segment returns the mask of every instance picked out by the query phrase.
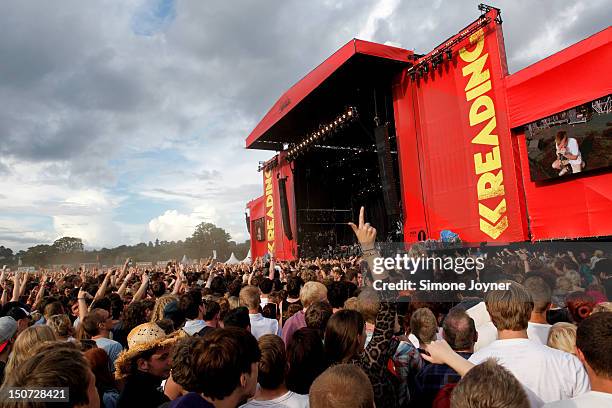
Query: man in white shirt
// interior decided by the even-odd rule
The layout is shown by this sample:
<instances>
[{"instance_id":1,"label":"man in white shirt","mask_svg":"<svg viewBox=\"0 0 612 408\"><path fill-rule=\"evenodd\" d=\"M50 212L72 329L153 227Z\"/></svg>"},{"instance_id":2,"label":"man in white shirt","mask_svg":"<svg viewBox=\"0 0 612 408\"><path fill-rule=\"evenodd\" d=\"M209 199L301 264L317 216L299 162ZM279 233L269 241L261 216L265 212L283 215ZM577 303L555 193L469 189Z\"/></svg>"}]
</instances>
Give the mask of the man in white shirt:
<instances>
[{"instance_id":1,"label":"man in white shirt","mask_svg":"<svg viewBox=\"0 0 612 408\"><path fill-rule=\"evenodd\" d=\"M279 324L276 319L270 319L262 316L259 310L261 300L260 299L260 291L258 287L252 285L248 285L241 289L239 296L239 301L241 306L245 306L248 308L251 327L251 332L256 339L257 339L266 334L273 334L280 335Z\"/></svg>"},{"instance_id":2,"label":"man in white shirt","mask_svg":"<svg viewBox=\"0 0 612 408\"><path fill-rule=\"evenodd\" d=\"M572 173L577 173L581 172L583 165L581 154L577 140L574 138L569 138L566 131L561 131L556 134L555 140L557 160L555 160L552 166L554 169L561 170L558 176L562 176L568 172L567 165L571 166Z\"/></svg>"},{"instance_id":3,"label":"man in white shirt","mask_svg":"<svg viewBox=\"0 0 612 408\"><path fill-rule=\"evenodd\" d=\"M258 342L261 353L258 369L258 382L259 386L253 399L240 407L243 408L250 408L265 407L276 408L280 407L287 408L309 408L309 402L308 395L301 395L288 390L285 381L285 376L288 370L286 351L285 345L283 341L279 336L269 334L261 337Z\"/></svg>"},{"instance_id":4,"label":"man in white shirt","mask_svg":"<svg viewBox=\"0 0 612 408\"><path fill-rule=\"evenodd\" d=\"M538 276L534 276L525 280L524 285L532 297L534 305L529 321L527 330L528 338L533 341L536 341L546 346L551 325L547 323L546 314L551 305L552 290L544 280L544 279Z\"/></svg>"},{"instance_id":5,"label":"man in white shirt","mask_svg":"<svg viewBox=\"0 0 612 408\"><path fill-rule=\"evenodd\" d=\"M183 329L190 337L201 331L206 325L206 324L203 318L205 311L201 294L198 290L192 290L180 296L179 301L179 309L184 315L186 319Z\"/></svg>"},{"instance_id":6,"label":"man in white shirt","mask_svg":"<svg viewBox=\"0 0 612 408\"><path fill-rule=\"evenodd\" d=\"M548 408L607 408L612 407L612 353L610 349L612 342L612 312L600 312L592 315L579 324L577 331L576 348L576 354L586 368L591 384L591 391L571 399L556 402L544 405Z\"/></svg>"},{"instance_id":7,"label":"man in white shirt","mask_svg":"<svg viewBox=\"0 0 612 408\"><path fill-rule=\"evenodd\" d=\"M568 353L545 346L537 342L529 340L527 333L528 322L533 308L533 301L528 291L521 285L515 282L511 282L510 288L506 290L494 290L487 293L485 302L489 315L498 332L498 339L472 355L468 361L478 364L492 357L511 372L527 390L532 392L544 402L549 402L572 398L589 391L589 383L587 375L580 361L574 356Z\"/></svg>"}]
</instances>

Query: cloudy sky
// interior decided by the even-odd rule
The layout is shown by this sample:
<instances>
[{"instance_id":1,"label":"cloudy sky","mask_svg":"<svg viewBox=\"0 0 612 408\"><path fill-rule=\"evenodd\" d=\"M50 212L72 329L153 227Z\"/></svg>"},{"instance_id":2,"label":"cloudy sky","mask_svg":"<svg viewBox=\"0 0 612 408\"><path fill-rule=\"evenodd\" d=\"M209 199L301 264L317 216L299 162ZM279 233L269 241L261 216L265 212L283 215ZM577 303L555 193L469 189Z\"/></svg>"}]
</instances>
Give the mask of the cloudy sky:
<instances>
[{"instance_id":1,"label":"cloudy sky","mask_svg":"<svg viewBox=\"0 0 612 408\"><path fill-rule=\"evenodd\" d=\"M262 193L261 175L256 171L258 161L271 157L269 152L245 151L243 140L283 91L353 37L426 52L477 17L477 1L401 0L257 0L205 1L197 0L33 1L9 0L0 3L0 244L18 250L39 243L49 243L62 236L80 236L89 248L148 241L185 239L201 221L212 222L226 229L238 243L247 238L244 220L244 203ZM501 8L509 66L512 73L606 27L612 19L607 0L491 1Z\"/></svg>"}]
</instances>

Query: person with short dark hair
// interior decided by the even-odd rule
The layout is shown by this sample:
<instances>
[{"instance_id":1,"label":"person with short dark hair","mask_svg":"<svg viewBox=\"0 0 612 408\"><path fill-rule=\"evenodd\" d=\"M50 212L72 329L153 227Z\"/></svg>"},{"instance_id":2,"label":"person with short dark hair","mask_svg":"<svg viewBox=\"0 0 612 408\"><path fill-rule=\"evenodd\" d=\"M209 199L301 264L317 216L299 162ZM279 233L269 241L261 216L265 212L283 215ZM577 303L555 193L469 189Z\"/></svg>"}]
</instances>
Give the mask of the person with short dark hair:
<instances>
[{"instance_id":1,"label":"person with short dark hair","mask_svg":"<svg viewBox=\"0 0 612 408\"><path fill-rule=\"evenodd\" d=\"M600 312L592 315L581 322L577 328L576 337L576 354L585 367L589 377L591 387L590 391L568 400L564 400L544 405L548 408L606 408L612 406L612 354L609 349L612 342L612 312Z\"/></svg>"},{"instance_id":2,"label":"person with short dark hair","mask_svg":"<svg viewBox=\"0 0 612 408\"><path fill-rule=\"evenodd\" d=\"M250 322L248 309L245 307L239 307L229 311L226 315L223 320L223 327L236 327L244 329L250 332Z\"/></svg>"},{"instance_id":3,"label":"person with short dark hair","mask_svg":"<svg viewBox=\"0 0 612 408\"><path fill-rule=\"evenodd\" d=\"M202 339L201 350L197 354L197 361L194 366L194 374L203 381L198 385L204 397L216 407L235 407L244 402L255 394L258 376L258 365L260 358L260 352L257 341L249 332L238 328L222 328L214 331Z\"/></svg>"},{"instance_id":4,"label":"person with short dark hair","mask_svg":"<svg viewBox=\"0 0 612 408\"><path fill-rule=\"evenodd\" d=\"M466 312L460 309L452 309L447 315L443 323L443 337L448 342L452 349L462 357L467 359L472 355L477 337L474 321ZM448 384L457 383L461 377L455 370L445 364L426 364L416 375L415 382L417 391L415 397L416 406L431 406L438 392Z\"/></svg>"},{"instance_id":5,"label":"person with short dark hair","mask_svg":"<svg viewBox=\"0 0 612 408\"><path fill-rule=\"evenodd\" d=\"M260 305L262 308L267 304L269 300L269 296L273 289L274 285L273 281L270 279L266 277L260 282L258 286L260 290Z\"/></svg>"},{"instance_id":6,"label":"person with short dark hair","mask_svg":"<svg viewBox=\"0 0 612 408\"><path fill-rule=\"evenodd\" d=\"M151 291L155 297L156 298L158 298L162 296L166 293L166 286L164 282L160 280L161 281L154 281L151 285Z\"/></svg>"},{"instance_id":7,"label":"person with short dark hair","mask_svg":"<svg viewBox=\"0 0 612 408\"><path fill-rule=\"evenodd\" d=\"M194 335L203 329L206 325L203 319L204 311L204 307L201 293L197 290L192 290L180 296L178 306L179 309L183 314L186 320L183 329L189 336Z\"/></svg>"},{"instance_id":8,"label":"person with short dark hair","mask_svg":"<svg viewBox=\"0 0 612 408\"><path fill-rule=\"evenodd\" d=\"M300 277L288 277L286 286L287 298L283 302L283 310L288 311L290 305L300 305L299 310L302 310L300 299L300 290L303 283ZM286 312L286 316L283 316L283 320L286 321L289 317Z\"/></svg>"},{"instance_id":9,"label":"person with short dark hair","mask_svg":"<svg viewBox=\"0 0 612 408\"><path fill-rule=\"evenodd\" d=\"M170 384L174 384L174 388L178 389L179 396L168 405L172 408L211 408L214 406L205 399L201 393L201 383L206 380L199 376L198 365L200 357L203 351L204 342L202 337L198 336L192 336L180 339L175 345L172 353L171 374L167 382L165 391L166 395L170 395L169 391Z\"/></svg>"},{"instance_id":10,"label":"person with short dark hair","mask_svg":"<svg viewBox=\"0 0 612 408\"><path fill-rule=\"evenodd\" d=\"M338 280L331 282L327 285L328 293L327 291L327 297L329 302L333 308L334 312L343 308L345 301L349 298L348 289L346 282Z\"/></svg>"},{"instance_id":11,"label":"person with short dark hair","mask_svg":"<svg viewBox=\"0 0 612 408\"><path fill-rule=\"evenodd\" d=\"M305 315L306 327L316 329L319 333L322 340L323 338L325 329L330 318L333 314L333 310L332 306L327 302L315 302L306 310Z\"/></svg>"},{"instance_id":12,"label":"person with short dark hair","mask_svg":"<svg viewBox=\"0 0 612 408\"><path fill-rule=\"evenodd\" d=\"M301 395L288 390L285 381L285 377L288 369L286 352L284 343L280 337L272 334L268 334L261 337L258 341L261 357L259 364L258 378L259 388L254 398L240 408L274 407L295 408L308 408L308 395Z\"/></svg>"},{"instance_id":13,"label":"person with short dark hair","mask_svg":"<svg viewBox=\"0 0 612 408\"><path fill-rule=\"evenodd\" d=\"M527 333L530 340L537 341L542 344L547 344L548 336L551 326L547 321L546 316L547 312L550 308L552 303L552 290L543 278L539 276L534 276L526 279L524 283L525 287L532 297L534 305L528 324Z\"/></svg>"},{"instance_id":14,"label":"person with short dark hair","mask_svg":"<svg viewBox=\"0 0 612 408\"><path fill-rule=\"evenodd\" d=\"M202 303L204 304L204 309L203 318L205 325L200 331L194 335L200 336L204 336L219 327L220 314L221 310L219 303L213 300L206 300Z\"/></svg>"}]
</instances>

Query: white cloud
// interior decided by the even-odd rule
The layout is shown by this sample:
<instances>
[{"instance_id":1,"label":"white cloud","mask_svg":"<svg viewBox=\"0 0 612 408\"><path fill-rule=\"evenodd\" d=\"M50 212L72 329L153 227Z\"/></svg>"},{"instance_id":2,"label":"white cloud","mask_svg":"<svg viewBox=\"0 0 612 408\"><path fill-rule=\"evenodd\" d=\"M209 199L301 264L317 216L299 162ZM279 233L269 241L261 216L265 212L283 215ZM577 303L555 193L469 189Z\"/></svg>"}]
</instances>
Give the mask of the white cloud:
<instances>
[{"instance_id":1,"label":"white cloud","mask_svg":"<svg viewBox=\"0 0 612 408\"><path fill-rule=\"evenodd\" d=\"M379 22L388 18L391 16L399 4L401 0L379 0L372 8L368 16L364 27L359 32L356 37L365 40L372 40L378 28Z\"/></svg>"},{"instance_id":2,"label":"white cloud","mask_svg":"<svg viewBox=\"0 0 612 408\"><path fill-rule=\"evenodd\" d=\"M163 214L151 220L148 224L148 230L152 237L161 239L159 240L174 241L182 240L192 235L195 228L199 223L203 222L204 218L194 214L184 214L180 213L176 210L168 210Z\"/></svg>"},{"instance_id":3,"label":"white cloud","mask_svg":"<svg viewBox=\"0 0 612 408\"><path fill-rule=\"evenodd\" d=\"M223 2L174 2L170 0L144 0L83 2L79 0L66 0L61 8L50 2L0 2L0 53L4 57L0 69L0 215L0 243L17 250L39 243L48 243L63 235L80 236L91 247L131 244L156 237L167 240L186 239L200 221L211 222L227 230L237 242L247 238L243 212L247 201L262 194L262 175L256 172L257 162L271 158L272 152L244 151L244 139L278 97L296 81L354 36L425 52L476 18L478 0L455 2L436 0L341 0L266 2L241 1ZM611 9L604 0L539 2L529 0L495 1L503 9L505 42L511 70L517 69L608 26Z\"/></svg>"}]
</instances>

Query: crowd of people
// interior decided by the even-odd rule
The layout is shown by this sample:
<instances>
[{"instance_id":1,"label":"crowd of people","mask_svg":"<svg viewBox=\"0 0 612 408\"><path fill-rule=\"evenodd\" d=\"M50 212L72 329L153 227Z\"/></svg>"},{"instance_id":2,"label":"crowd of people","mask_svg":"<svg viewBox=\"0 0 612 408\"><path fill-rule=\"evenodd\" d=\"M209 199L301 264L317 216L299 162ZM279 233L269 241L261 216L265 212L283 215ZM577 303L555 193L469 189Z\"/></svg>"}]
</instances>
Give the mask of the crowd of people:
<instances>
[{"instance_id":1,"label":"crowd of people","mask_svg":"<svg viewBox=\"0 0 612 408\"><path fill-rule=\"evenodd\" d=\"M378 255L375 243L376 229L365 222L362 210L358 224L351 224L362 254L340 259L303 259L289 262L256 260L251 264L227 265L208 260L190 267L171 262L162 269L142 270L128 266L106 270L86 269L28 274L3 270L0 280L3 289L0 316L0 406L40 407L54 404L14 397L9 390L67 386L69 392L62 407L249 407L323 408L376 407L612 407L612 261L604 251L551 253L508 249L488 255L485 268L470 278L485 282L510 282L509 289L445 293L443 298L419 291L375 291L372 286L371 264ZM393 271L383 271L376 279L395 280ZM410 250L417 254L425 247L416 245ZM431 279L445 279L444 274L433 273Z\"/></svg>"}]
</instances>

